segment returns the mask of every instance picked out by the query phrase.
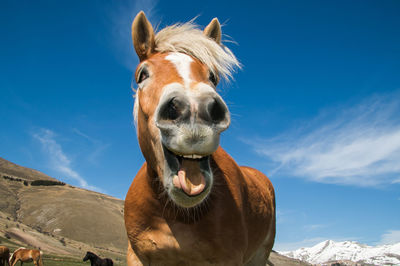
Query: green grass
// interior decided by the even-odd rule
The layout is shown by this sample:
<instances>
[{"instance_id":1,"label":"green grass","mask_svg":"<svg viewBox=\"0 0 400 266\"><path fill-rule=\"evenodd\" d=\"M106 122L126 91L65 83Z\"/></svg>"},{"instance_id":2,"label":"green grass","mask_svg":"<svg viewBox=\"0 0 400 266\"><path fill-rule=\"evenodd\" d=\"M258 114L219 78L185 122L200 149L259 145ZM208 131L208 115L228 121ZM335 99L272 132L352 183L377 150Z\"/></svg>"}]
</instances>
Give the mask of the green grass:
<instances>
[{"instance_id":1,"label":"green grass","mask_svg":"<svg viewBox=\"0 0 400 266\"><path fill-rule=\"evenodd\" d=\"M51 255L44 255L42 259L43 263L44 266L82 266L87 265L85 266L90 266L90 261L83 262L82 259L79 259L67 257L63 257ZM125 263L120 264L120 263L114 261L114 265L125 265ZM31 263L24 263L24 265L34 265ZM17 263L16 266L20 266L20 263Z\"/></svg>"},{"instance_id":2,"label":"green grass","mask_svg":"<svg viewBox=\"0 0 400 266\"><path fill-rule=\"evenodd\" d=\"M50 254L45 253L42 259L43 261L44 266L82 266L87 265L85 266L90 266L90 261L83 262L82 259L84 258L75 258L58 256ZM10 248L11 253L12 252L20 246L11 240L13 239L8 239L1 236L0 237L0 245L4 245ZM114 265L117 266L121 266L126 265L125 258L116 258L118 259L113 259L114 261ZM33 265L33 263L24 263L24 265ZM16 266L20 266L20 263L17 263ZM25 247L29 248L31 247L27 246Z\"/></svg>"},{"instance_id":3,"label":"green grass","mask_svg":"<svg viewBox=\"0 0 400 266\"><path fill-rule=\"evenodd\" d=\"M43 265L48 266L59 266L57 265L70 266L86 265L88 266L90 265L90 261L85 262L76 260L68 260L70 259L62 260L54 260L46 258L43 258Z\"/></svg>"},{"instance_id":4,"label":"green grass","mask_svg":"<svg viewBox=\"0 0 400 266\"><path fill-rule=\"evenodd\" d=\"M42 259L45 266L76 266L83 265L90 266L90 261L84 262L80 259L71 258L67 257L62 257L51 255L47 255L45 254ZM6 238L0 236L0 245L4 245L10 248L11 253L12 252L17 248L20 246L14 242L13 241ZM33 265L33 263L24 263L24 265ZM15 265L18 266L20 265L20 262Z\"/></svg>"},{"instance_id":5,"label":"green grass","mask_svg":"<svg viewBox=\"0 0 400 266\"><path fill-rule=\"evenodd\" d=\"M81 260L74 259L70 258L58 258L46 256L44 256L43 261L44 266L75 266L84 265L88 266L90 265L90 261L84 262Z\"/></svg>"},{"instance_id":6,"label":"green grass","mask_svg":"<svg viewBox=\"0 0 400 266\"><path fill-rule=\"evenodd\" d=\"M90 266L90 261L83 262L83 257L78 259L77 258L63 257L51 255L44 255L43 258L43 262L44 266L80 266L87 265L85 266ZM125 261L121 262L122 261L115 261L114 259L114 265L126 265Z\"/></svg>"},{"instance_id":7,"label":"green grass","mask_svg":"<svg viewBox=\"0 0 400 266\"><path fill-rule=\"evenodd\" d=\"M11 240L8 239L1 236L0 237L0 245L2 245L6 246L12 250L20 246L17 245L19 244L17 244Z\"/></svg>"}]
</instances>

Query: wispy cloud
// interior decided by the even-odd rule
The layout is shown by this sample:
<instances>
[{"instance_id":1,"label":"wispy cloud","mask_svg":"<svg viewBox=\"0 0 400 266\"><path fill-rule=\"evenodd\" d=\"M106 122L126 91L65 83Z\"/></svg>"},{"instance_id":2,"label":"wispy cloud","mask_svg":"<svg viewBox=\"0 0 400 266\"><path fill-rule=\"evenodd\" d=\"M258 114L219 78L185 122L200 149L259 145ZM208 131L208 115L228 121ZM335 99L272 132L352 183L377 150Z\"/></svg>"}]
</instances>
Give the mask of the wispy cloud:
<instances>
[{"instance_id":1,"label":"wispy cloud","mask_svg":"<svg viewBox=\"0 0 400 266\"><path fill-rule=\"evenodd\" d=\"M302 128L291 131L272 139L259 139L251 143L259 154L268 158L274 169L270 176L287 175L300 177L319 182L363 186L400 183L400 96L398 92L391 95L374 96L351 107L342 107L324 111L320 116Z\"/></svg>"},{"instance_id":2,"label":"wispy cloud","mask_svg":"<svg viewBox=\"0 0 400 266\"><path fill-rule=\"evenodd\" d=\"M382 235L380 240L378 244L381 245L393 244L400 243L400 230L389 230Z\"/></svg>"},{"instance_id":3,"label":"wispy cloud","mask_svg":"<svg viewBox=\"0 0 400 266\"><path fill-rule=\"evenodd\" d=\"M156 12L155 8L157 4L158 0L137 0L135 1L126 1L114 2L118 4L111 9L110 10L109 17L111 34L112 38L110 38L112 47L113 47L117 58L128 70L133 70L138 61L137 60L136 54L133 48L131 30L131 25L137 13L141 10L145 12L147 18L153 23L157 23L159 22L156 16ZM155 28L157 25L152 24Z\"/></svg>"},{"instance_id":4,"label":"wispy cloud","mask_svg":"<svg viewBox=\"0 0 400 266\"><path fill-rule=\"evenodd\" d=\"M86 156L87 161L95 165L98 165L98 159L110 145L111 144L106 144L101 141L90 136L84 133L80 130L76 128L73 128L72 131L79 136L84 138L85 139L90 143L92 147L91 151L88 152Z\"/></svg>"},{"instance_id":5,"label":"wispy cloud","mask_svg":"<svg viewBox=\"0 0 400 266\"><path fill-rule=\"evenodd\" d=\"M73 128L72 131L78 135L84 138L93 143L96 143L99 142L86 134L82 132L78 129L77 128Z\"/></svg>"},{"instance_id":6,"label":"wispy cloud","mask_svg":"<svg viewBox=\"0 0 400 266\"><path fill-rule=\"evenodd\" d=\"M329 225L321 224L308 224L310 225L305 225L304 228L305 231L315 231L321 229L327 228L328 226Z\"/></svg>"},{"instance_id":7,"label":"wispy cloud","mask_svg":"<svg viewBox=\"0 0 400 266\"><path fill-rule=\"evenodd\" d=\"M40 142L49 162L51 168L67 178L71 179L78 182L79 186L88 189L97 191L102 193L102 190L94 186L89 185L85 179L76 171L71 167L71 161L68 157L64 152L60 144L55 140L56 136L54 132L48 129L40 129L39 131L34 133L33 137Z\"/></svg>"},{"instance_id":8,"label":"wispy cloud","mask_svg":"<svg viewBox=\"0 0 400 266\"><path fill-rule=\"evenodd\" d=\"M294 223L292 222L296 220L292 218L296 216L297 222L300 218L303 222L304 221L307 219L307 214L304 212L296 210L291 210L278 208L276 214L277 224L281 224Z\"/></svg>"}]
</instances>

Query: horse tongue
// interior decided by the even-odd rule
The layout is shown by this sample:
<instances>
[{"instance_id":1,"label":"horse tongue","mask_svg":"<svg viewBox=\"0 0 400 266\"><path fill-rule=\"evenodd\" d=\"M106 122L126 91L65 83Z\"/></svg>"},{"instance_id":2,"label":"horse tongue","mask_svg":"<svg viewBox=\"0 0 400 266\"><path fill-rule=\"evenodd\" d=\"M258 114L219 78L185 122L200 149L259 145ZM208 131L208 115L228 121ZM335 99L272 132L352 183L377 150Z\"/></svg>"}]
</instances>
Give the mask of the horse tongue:
<instances>
[{"instance_id":1,"label":"horse tongue","mask_svg":"<svg viewBox=\"0 0 400 266\"><path fill-rule=\"evenodd\" d=\"M203 175L200 169L199 162L194 160L182 159L181 163L181 167L178 173L179 182L181 187L186 194L191 195L195 195L199 194L204 190L205 186L205 180Z\"/></svg>"}]
</instances>

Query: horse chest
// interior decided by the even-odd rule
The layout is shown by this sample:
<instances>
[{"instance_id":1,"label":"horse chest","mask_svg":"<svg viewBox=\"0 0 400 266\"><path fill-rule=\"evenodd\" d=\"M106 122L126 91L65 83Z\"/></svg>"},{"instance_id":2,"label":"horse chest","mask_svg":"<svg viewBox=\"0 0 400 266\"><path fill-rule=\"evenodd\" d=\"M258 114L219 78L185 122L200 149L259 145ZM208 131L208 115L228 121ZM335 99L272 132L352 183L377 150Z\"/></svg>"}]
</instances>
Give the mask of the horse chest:
<instances>
[{"instance_id":1,"label":"horse chest","mask_svg":"<svg viewBox=\"0 0 400 266\"><path fill-rule=\"evenodd\" d=\"M243 257L241 244L246 241L241 241L235 245L232 245L232 239L227 240L226 236L234 233L221 232L218 235L206 228L201 228L202 224L196 226L178 223L170 224L165 223L156 229L149 229L139 235L134 244L134 248L142 257L146 257L150 262L161 262L165 265L184 265L189 262L190 265L209 265L225 263L231 259L230 265L236 265L236 262L241 262ZM209 237L212 233L213 237Z\"/></svg>"}]
</instances>

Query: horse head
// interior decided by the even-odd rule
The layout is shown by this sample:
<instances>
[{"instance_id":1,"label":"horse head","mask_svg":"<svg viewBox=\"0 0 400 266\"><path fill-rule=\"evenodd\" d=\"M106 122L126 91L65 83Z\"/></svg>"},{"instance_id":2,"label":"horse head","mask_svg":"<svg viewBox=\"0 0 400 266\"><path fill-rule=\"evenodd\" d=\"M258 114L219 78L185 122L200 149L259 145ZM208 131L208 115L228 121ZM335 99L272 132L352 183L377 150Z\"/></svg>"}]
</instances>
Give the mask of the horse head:
<instances>
[{"instance_id":1,"label":"horse head","mask_svg":"<svg viewBox=\"0 0 400 266\"><path fill-rule=\"evenodd\" d=\"M86 261L91 259L96 256L94 253L88 251L83 259L83 261Z\"/></svg>"},{"instance_id":2,"label":"horse head","mask_svg":"<svg viewBox=\"0 0 400 266\"><path fill-rule=\"evenodd\" d=\"M135 98L134 114L136 123L139 144L147 163L148 169L154 173L162 185L163 190L176 205L186 208L197 206L207 198L213 186L213 175L210 165L210 158L219 146L220 133L227 129L230 123L230 114L227 106L216 90L220 77L228 78L234 67L238 67L239 63L230 50L221 45L221 28L217 19L213 19L203 32L190 23L176 25L168 27L155 34L151 25L144 13L140 12L133 21L132 28L132 37L135 50L140 60L135 73L135 77L138 87Z\"/></svg>"}]
</instances>

